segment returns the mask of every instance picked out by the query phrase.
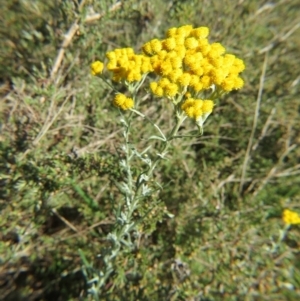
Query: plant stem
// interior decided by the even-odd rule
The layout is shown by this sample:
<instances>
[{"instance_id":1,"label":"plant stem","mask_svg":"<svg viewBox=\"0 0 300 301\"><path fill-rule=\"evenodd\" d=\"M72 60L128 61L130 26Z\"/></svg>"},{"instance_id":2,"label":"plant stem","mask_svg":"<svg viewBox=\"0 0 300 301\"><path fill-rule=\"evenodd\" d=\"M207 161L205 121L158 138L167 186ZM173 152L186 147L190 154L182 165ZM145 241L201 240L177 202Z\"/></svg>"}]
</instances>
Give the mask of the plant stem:
<instances>
[{"instance_id":1,"label":"plant stem","mask_svg":"<svg viewBox=\"0 0 300 301\"><path fill-rule=\"evenodd\" d=\"M146 173L147 178L148 180L152 177L154 169L155 169L159 161L164 158L165 154L166 154L168 149L170 145L170 141L175 137L181 125L185 118L185 116L181 115L175 120L177 121L174 127L171 131L169 135L167 137L166 141L163 142L162 149L161 151L157 156L152 165L148 170ZM139 198L141 193L141 188L144 183L144 181L140 181L142 182L138 184L134 199Z\"/></svg>"},{"instance_id":2,"label":"plant stem","mask_svg":"<svg viewBox=\"0 0 300 301\"><path fill-rule=\"evenodd\" d=\"M108 237L112 244L110 248L103 258L105 265L104 271L98 275L97 290L99 295L107 280L114 271L114 262L116 258L122 250L122 245L128 248L132 247L130 236L130 233L135 225L132 220L132 216L137 207L142 195L142 188L146 180L142 180L141 182L136 184L136 189L133 188L132 175L130 164L132 153L129 143L130 128L131 124L129 120L124 123L126 128L124 132L126 160L125 161L125 166L127 181L128 192L124 195L127 208L116 215L116 221L115 228ZM176 123L174 127L170 132L166 139L163 143L161 151L157 155L154 161L145 174L148 182L153 175L153 172L160 160L164 158L170 145L170 141L176 136L181 125L186 117L182 114L178 114L176 119ZM130 241L127 241L128 237ZM118 222L121 221L121 224Z\"/></svg>"}]
</instances>

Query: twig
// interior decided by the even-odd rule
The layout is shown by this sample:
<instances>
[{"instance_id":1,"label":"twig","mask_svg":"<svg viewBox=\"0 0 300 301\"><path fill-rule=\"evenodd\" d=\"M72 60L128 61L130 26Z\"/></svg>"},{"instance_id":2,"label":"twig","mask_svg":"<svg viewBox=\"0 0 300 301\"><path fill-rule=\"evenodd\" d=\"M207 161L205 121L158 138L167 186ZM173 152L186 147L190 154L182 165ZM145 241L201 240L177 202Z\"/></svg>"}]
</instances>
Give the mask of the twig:
<instances>
[{"instance_id":1,"label":"twig","mask_svg":"<svg viewBox=\"0 0 300 301\"><path fill-rule=\"evenodd\" d=\"M80 19L78 17L73 24L72 24L67 33L66 35L65 33L65 37L58 52L58 54L56 58L50 75L50 79L52 80L56 74L60 66L64 56L65 50L68 47L72 40L79 27L79 25L78 24ZM79 12L81 11L85 4L85 1L87 0L82 0L80 3L78 8Z\"/></svg>"},{"instance_id":2,"label":"twig","mask_svg":"<svg viewBox=\"0 0 300 301\"><path fill-rule=\"evenodd\" d=\"M300 174L300 164L298 164L281 172L276 174L275 176L279 178L280 177L285 177L292 176Z\"/></svg>"},{"instance_id":3,"label":"twig","mask_svg":"<svg viewBox=\"0 0 300 301\"><path fill-rule=\"evenodd\" d=\"M51 71L50 78L52 80L53 80L59 69L63 60L66 48L69 46L74 36L79 28L79 26L80 18L77 18L73 24L71 26L67 32L56 57L54 64ZM102 18L105 14L105 13L99 14L101 13L97 14L96 14L88 16L83 20L83 23L86 23L94 21ZM111 12L117 9L121 6L121 2L117 2L117 3L111 6L109 10L109 12ZM81 10L85 3L85 0L82 0L79 7L79 10Z\"/></svg>"},{"instance_id":4,"label":"twig","mask_svg":"<svg viewBox=\"0 0 300 301\"><path fill-rule=\"evenodd\" d=\"M55 62L50 75L50 78L53 79L57 72L60 66L64 56L65 50L65 48L67 48L71 42L73 38L79 27L78 22L78 20L73 23L73 24L70 28L67 34L66 34L61 46L58 52L58 54L55 60Z\"/></svg>"},{"instance_id":5,"label":"twig","mask_svg":"<svg viewBox=\"0 0 300 301\"><path fill-rule=\"evenodd\" d=\"M78 149L74 149L73 152L74 153L76 154L76 157L79 157L83 155L88 152L88 153L92 153L94 151L89 151L90 148L96 149L94 148L99 149L100 146L104 145L108 141L114 137L120 130L118 130L105 137L105 139L99 140L95 142L93 142L82 148Z\"/></svg>"},{"instance_id":6,"label":"twig","mask_svg":"<svg viewBox=\"0 0 300 301\"><path fill-rule=\"evenodd\" d=\"M75 232L78 233L78 231L74 225L72 224L66 219L58 213L56 209L52 209L52 212L65 224Z\"/></svg>"},{"instance_id":7,"label":"twig","mask_svg":"<svg viewBox=\"0 0 300 301\"><path fill-rule=\"evenodd\" d=\"M257 125L258 118L259 116L259 112L262 95L267 65L268 57L268 53L266 53L264 62L262 72L260 79L260 83L259 90L257 98L256 105L255 113L253 122L252 129L248 143L243 165L242 168L241 180L240 182L239 193L241 194L243 187L244 182L246 173L247 165L250 158L251 147L252 147L254 136Z\"/></svg>"},{"instance_id":8,"label":"twig","mask_svg":"<svg viewBox=\"0 0 300 301\"><path fill-rule=\"evenodd\" d=\"M65 100L61 106L59 110L48 123L46 121L45 123L41 130L34 140L33 143L33 145L37 145L39 142L49 129L60 114L62 111L65 105L72 95L69 95ZM49 117L51 113L49 111Z\"/></svg>"},{"instance_id":9,"label":"twig","mask_svg":"<svg viewBox=\"0 0 300 301\"><path fill-rule=\"evenodd\" d=\"M298 29L300 28L300 22L296 24L288 31L288 32L282 35L278 35L274 37L270 44L265 47L259 51L259 54L262 54L269 51L273 48L280 43L284 42L284 41Z\"/></svg>"},{"instance_id":10,"label":"twig","mask_svg":"<svg viewBox=\"0 0 300 301\"><path fill-rule=\"evenodd\" d=\"M278 161L275 166L273 166L267 175L263 180L259 180L256 182L259 182L259 185L255 190L252 195L253 198L260 192L271 179L272 178L276 178L280 177L279 175L283 176L283 173L279 173L278 171L280 167L287 155L297 147L296 143L292 145L287 147L287 148L283 154L282 154L278 160ZM248 187L247 191L249 191L255 186L254 183L252 185ZM285 172L284 176L288 176L287 171L286 169ZM289 175L293 175L292 173ZM293 173L296 174L298 173Z\"/></svg>"},{"instance_id":11,"label":"twig","mask_svg":"<svg viewBox=\"0 0 300 301\"><path fill-rule=\"evenodd\" d=\"M273 108L271 111L270 115L268 117L267 121L266 121L264 126L261 132L261 133L260 137L259 137L254 145L253 144L252 151L255 151L257 148L259 144L267 134L269 127L272 123L272 118L273 116L276 112L276 108Z\"/></svg>"},{"instance_id":12,"label":"twig","mask_svg":"<svg viewBox=\"0 0 300 301\"><path fill-rule=\"evenodd\" d=\"M102 18L105 14L106 13L95 13L97 14L90 15L85 18L84 22L87 23L95 21ZM112 12L121 7L122 3L123 2L119 1L118 2L114 4L110 7L109 12Z\"/></svg>"}]
</instances>

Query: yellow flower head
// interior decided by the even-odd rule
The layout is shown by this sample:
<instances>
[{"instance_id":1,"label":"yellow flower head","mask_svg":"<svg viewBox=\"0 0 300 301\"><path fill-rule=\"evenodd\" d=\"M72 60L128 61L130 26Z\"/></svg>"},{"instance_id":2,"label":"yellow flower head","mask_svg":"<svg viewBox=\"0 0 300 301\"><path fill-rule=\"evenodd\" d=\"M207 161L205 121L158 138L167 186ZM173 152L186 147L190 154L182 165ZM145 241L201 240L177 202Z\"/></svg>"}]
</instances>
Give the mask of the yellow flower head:
<instances>
[{"instance_id":1,"label":"yellow flower head","mask_svg":"<svg viewBox=\"0 0 300 301\"><path fill-rule=\"evenodd\" d=\"M157 39L154 39L150 41L151 49L152 49L152 53L155 54L161 51L162 49L162 45L161 41Z\"/></svg>"},{"instance_id":2,"label":"yellow flower head","mask_svg":"<svg viewBox=\"0 0 300 301\"><path fill-rule=\"evenodd\" d=\"M187 98L183 104L182 103L181 109L185 112L187 116L196 120L202 115L203 115L202 107L203 105L203 100L199 99L189 98L188 99Z\"/></svg>"},{"instance_id":3,"label":"yellow flower head","mask_svg":"<svg viewBox=\"0 0 300 301\"><path fill-rule=\"evenodd\" d=\"M175 39L171 37L172 38L168 38L162 41L163 48L168 51L169 51L173 50L176 46L176 41Z\"/></svg>"},{"instance_id":4,"label":"yellow flower head","mask_svg":"<svg viewBox=\"0 0 300 301\"><path fill-rule=\"evenodd\" d=\"M215 84L220 85L225 78L227 74L226 74L222 68L215 68L211 70L210 75L212 80Z\"/></svg>"},{"instance_id":5,"label":"yellow flower head","mask_svg":"<svg viewBox=\"0 0 300 301\"><path fill-rule=\"evenodd\" d=\"M138 68L137 68L127 73L126 80L129 82L140 81L142 77L142 76Z\"/></svg>"},{"instance_id":6,"label":"yellow flower head","mask_svg":"<svg viewBox=\"0 0 300 301\"><path fill-rule=\"evenodd\" d=\"M173 97L177 94L178 90L179 90L178 85L175 84L175 83L171 83L165 87L164 90L166 96L169 97Z\"/></svg>"},{"instance_id":7,"label":"yellow flower head","mask_svg":"<svg viewBox=\"0 0 300 301\"><path fill-rule=\"evenodd\" d=\"M134 104L134 102L132 98L125 97L127 96L121 93L116 95L113 101L113 103L115 106L124 110L127 110L133 108Z\"/></svg>"},{"instance_id":8,"label":"yellow flower head","mask_svg":"<svg viewBox=\"0 0 300 301\"><path fill-rule=\"evenodd\" d=\"M141 67L141 72L144 74L150 72L154 71L153 70L153 68L151 64L150 59L150 58L145 56L142 58Z\"/></svg>"},{"instance_id":9,"label":"yellow flower head","mask_svg":"<svg viewBox=\"0 0 300 301\"><path fill-rule=\"evenodd\" d=\"M219 56L225 53L225 48L219 43L212 43L211 46L209 55L213 57Z\"/></svg>"},{"instance_id":10,"label":"yellow flower head","mask_svg":"<svg viewBox=\"0 0 300 301\"><path fill-rule=\"evenodd\" d=\"M200 80L201 84L202 82L203 88L204 89L208 89L212 84L212 80L210 76L204 75L206 76L202 76Z\"/></svg>"},{"instance_id":11,"label":"yellow flower head","mask_svg":"<svg viewBox=\"0 0 300 301\"><path fill-rule=\"evenodd\" d=\"M181 108L186 114L189 117L195 120L197 124L198 125L202 127L204 123L207 118L211 113L213 109L214 104L212 100L205 100L190 98L189 98L185 100L186 101L182 104Z\"/></svg>"},{"instance_id":12,"label":"yellow flower head","mask_svg":"<svg viewBox=\"0 0 300 301\"><path fill-rule=\"evenodd\" d=\"M157 84L159 83L155 82L151 82L150 85L150 89L155 96L162 97L164 95L164 91L162 87Z\"/></svg>"},{"instance_id":13,"label":"yellow flower head","mask_svg":"<svg viewBox=\"0 0 300 301\"><path fill-rule=\"evenodd\" d=\"M177 46L181 46L186 47L184 46L185 40L185 36L183 36L178 34L173 37L175 40Z\"/></svg>"},{"instance_id":14,"label":"yellow flower head","mask_svg":"<svg viewBox=\"0 0 300 301\"><path fill-rule=\"evenodd\" d=\"M224 57L223 63L226 68L230 68L233 64L236 58L234 55L230 54L225 54Z\"/></svg>"},{"instance_id":15,"label":"yellow flower head","mask_svg":"<svg viewBox=\"0 0 300 301\"><path fill-rule=\"evenodd\" d=\"M170 61L165 61L161 63L160 68L160 75L165 76L166 76L171 73L173 69L172 65Z\"/></svg>"},{"instance_id":16,"label":"yellow flower head","mask_svg":"<svg viewBox=\"0 0 300 301\"><path fill-rule=\"evenodd\" d=\"M174 37L177 33L177 28L173 27L173 28L168 29L166 36L167 34L167 37Z\"/></svg>"},{"instance_id":17,"label":"yellow flower head","mask_svg":"<svg viewBox=\"0 0 300 301\"><path fill-rule=\"evenodd\" d=\"M163 88L164 88L170 84L170 82L168 78L164 78L164 77L160 79L158 83L158 85L162 87Z\"/></svg>"},{"instance_id":18,"label":"yellow flower head","mask_svg":"<svg viewBox=\"0 0 300 301\"><path fill-rule=\"evenodd\" d=\"M193 49L197 48L198 44L198 42L196 38L192 37L189 37L191 38L187 38L185 41L185 44L184 44L187 50L188 49Z\"/></svg>"},{"instance_id":19,"label":"yellow flower head","mask_svg":"<svg viewBox=\"0 0 300 301\"><path fill-rule=\"evenodd\" d=\"M171 64L173 69L177 69L182 67L182 59L179 57L178 56L171 58Z\"/></svg>"},{"instance_id":20,"label":"yellow flower head","mask_svg":"<svg viewBox=\"0 0 300 301\"><path fill-rule=\"evenodd\" d=\"M173 97L177 94L179 89L177 85L174 83L170 82L169 78L163 77L158 82L154 82L150 83L150 89L154 95L160 97L164 96L169 97Z\"/></svg>"},{"instance_id":21,"label":"yellow flower head","mask_svg":"<svg viewBox=\"0 0 300 301\"><path fill-rule=\"evenodd\" d=\"M185 57L186 53L186 49L184 45L177 44L177 45L174 49L174 50L176 53L176 57L180 58L181 60Z\"/></svg>"},{"instance_id":22,"label":"yellow flower head","mask_svg":"<svg viewBox=\"0 0 300 301\"><path fill-rule=\"evenodd\" d=\"M186 25L179 27L177 30L177 34L184 37L188 37L193 29L193 26L191 25Z\"/></svg>"},{"instance_id":23,"label":"yellow flower head","mask_svg":"<svg viewBox=\"0 0 300 301\"><path fill-rule=\"evenodd\" d=\"M204 56L208 56L207 55L211 49L211 45L210 45L208 40L206 39L199 39L198 41L198 45L197 50L201 52Z\"/></svg>"},{"instance_id":24,"label":"yellow flower head","mask_svg":"<svg viewBox=\"0 0 300 301\"><path fill-rule=\"evenodd\" d=\"M214 104L212 100L204 100L203 103L202 109L204 114L206 113L210 113L209 114L213 111L213 108Z\"/></svg>"},{"instance_id":25,"label":"yellow flower head","mask_svg":"<svg viewBox=\"0 0 300 301\"><path fill-rule=\"evenodd\" d=\"M110 60L116 59L116 53L113 51L108 52L106 53L106 57Z\"/></svg>"},{"instance_id":26,"label":"yellow flower head","mask_svg":"<svg viewBox=\"0 0 300 301\"><path fill-rule=\"evenodd\" d=\"M171 82L177 82L177 81L179 78L183 73L182 69L180 68L176 69L173 69L171 73L169 75L168 73L168 78L169 78Z\"/></svg>"},{"instance_id":27,"label":"yellow flower head","mask_svg":"<svg viewBox=\"0 0 300 301\"><path fill-rule=\"evenodd\" d=\"M91 74L94 75L94 76L102 73L104 66L104 64L100 61L96 61L92 63L91 66Z\"/></svg>"},{"instance_id":28,"label":"yellow flower head","mask_svg":"<svg viewBox=\"0 0 300 301\"><path fill-rule=\"evenodd\" d=\"M244 84L244 81L240 78L235 75L229 75L224 79L220 85L224 91L229 92L233 90L236 90L242 88Z\"/></svg>"},{"instance_id":29,"label":"yellow flower head","mask_svg":"<svg viewBox=\"0 0 300 301\"><path fill-rule=\"evenodd\" d=\"M209 29L206 27L198 27L200 28L196 28L191 31L191 36L193 36L199 39L203 39L207 37L209 34Z\"/></svg>"},{"instance_id":30,"label":"yellow flower head","mask_svg":"<svg viewBox=\"0 0 300 301\"><path fill-rule=\"evenodd\" d=\"M183 61L184 61L184 63L187 67L191 68L191 66L193 66L196 62L197 64L195 56L190 54L186 54Z\"/></svg>"},{"instance_id":31,"label":"yellow flower head","mask_svg":"<svg viewBox=\"0 0 300 301\"><path fill-rule=\"evenodd\" d=\"M300 224L300 217L298 213L290 210L289 209L285 209L283 212L283 214L282 218L285 224L289 225L296 224Z\"/></svg>"},{"instance_id":32,"label":"yellow flower head","mask_svg":"<svg viewBox=\"0 0 300 301\"><path fill-rule=\"evenodd\" d=\"M142 46L142 48L143 52L148 55L152 55L152 49L151 44L152 43L148 42L146 43Z\"/></svg>"},{"instance_id":33,"label":"yellow flower head","mask_svg":"<svg viewBox=\"0 0 300 301\"><path fill-rule=\"evenodd\" d=\"M182 86L188 86L190 84L191 76L189 73L184 73L178 78L177 82Z\"/></svg>"}]
</instances>

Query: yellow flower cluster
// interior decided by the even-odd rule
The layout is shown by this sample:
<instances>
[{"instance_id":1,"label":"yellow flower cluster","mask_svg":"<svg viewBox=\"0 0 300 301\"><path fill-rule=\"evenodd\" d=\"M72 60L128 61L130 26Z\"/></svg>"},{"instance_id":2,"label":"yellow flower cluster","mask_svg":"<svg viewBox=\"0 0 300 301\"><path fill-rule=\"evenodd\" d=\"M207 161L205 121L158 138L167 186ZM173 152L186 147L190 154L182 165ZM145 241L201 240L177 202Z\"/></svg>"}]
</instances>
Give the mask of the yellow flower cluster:
<instances>
[{"instance_id":1,"label":"yellow flower cluster","mask_svg":"<svg viewBox=\"0 0 300 301\"><path fill-rule=\"evenodd\" d=\"M127 96L121 93L116 95L113 101L113 103L115 106L124 110L127 110L133 108L134 104L134 102L132 98L125 97Z\"/></svg>"},{"instance_id":2,"label":"yellow flower cluster","mask_svg":"<svg viewBox=\"0 0 300 301\"><path fill-rule=\"evenodd\" d=\"M143 55L139 55L135 54L133 48L124 48L120 49L116 49L112 51L105 53L108 60L106 67L113 75L112 79L117 82L124 81L130 83L141 80L143 75L152 71L152 68L149 57ZM134 102L132 98L128 98L123 94L117 94L113 102L114 105L124 110L127 110L133 108ZM92 75L97 75L101 73L103 69L104 65L101 61L96 61L91 64L91 71Z\"/></svg>"},{"instance_id":3,"label":"yellow flower cluster","mask_svg":"<svg viewBox=\"0 0 300 301\"><path fill-rule=\"evenodd\" d=\"M292 224L300 224L300 218L299 214L295 212L288 209L285 209L283 212L283 216L282 216L284 223L289 225Z\"/></svg>"},{"instance_id":4,"label":"yellow flower cluster","mask_svg":"<svg viewBox=\"0 0 300 301\"><path fill-rule=\"evenodd\" d=\"M122 49L116 49L113 51L107 52L106 55L109 61L106 66L108 70L113 73L113 80L118 82L122 80L129 82L140 81L142 77L142 75L151 71L152 71L152 67L150 63L150 59L143 55L139 55L135 54L133 48L124 48Z\"/></svg>"},{"instance_id":5,"label":"yellow flower cluster","mask_svg":"<svg viewBox=\"0 0 300 301\"><path fill-rule=\"evenodd\" d=\"M167 32L166 38L162 40L154 39L144 44L142 48L145 55L149 56L153 70L160 77L159 81L150 83L150 88L153 94L159 97L165 97L172 98L178 95L186 94L195 96L201 92L211 88L226 92L241 88L245 82L238 76L245 68L243 61L230 54L225 54L225 48L219 43L214 43L210 44L207 38L210 30L206 27L193 28L193 25L186 25L178 28L171 28ZM213 106L213 102L209 100L196 99L188 97L180 108L185 112L187 116L196 120L198 125L202 125L208 115L212 112Z\"/></svg>"},{"instance_id":6,"label":"yellow flower cluster","mask_svg":"<svg viewBox=\"0 0 300 301\"><path fill-rule=\"evenodd\" d=\"M210 44L207 38L210 30L206 27L195 28L191 25L186 25L178 28L172 28L168 30L166 38L162 40L154 39L143 45L143 51L150 59L154 72L161 76L161 80L155 84L153 82L150 88L154 95L161 96L171 97L184 90L190 90L193 94L207 89L214 85L227 92L241 88L244 83L238 74L245 69L243 61L230 54L225 54L225 48L219 43L214 43ZM170 92L169 86L165 84L167 80L173 85Z\"/></svg>"},{"instance_id":7,"label":"yellow flower cluster","mask_svg":"<svg viewBox=\"0 0 300 301\"><path fill-rule=\"evenodd\" d=\"M150 83L150 90L156 97L166 97L172 100L174 104L183 110L187 116L196 120L199 125L202 125L204 121L213 109L213 104L212 100L199 99L199 93L208 91L227 92L240 88L245 84L239 75L245 68L243 61L230 54L225 54L225 48L219 43L209 43L207 38L210 30L206 27L195 28L191 25L186 25L176 28L170 28L167 32L165 39L153 39L143 45L143 54L135 54L133 48L128 48L116 49L105 54L108 60L106 67L113 75L113 80L118 82L123 81L130 85L132 83L141 81L144 74L153 72L159 76L158 80ZM133 102L125 101L126 95L121 99L118 94L113 104L125 110L133 107ZM91 64L91 71L93 75L101 74L103 68L103 62L97 61ZM183 101L183 95L185 95L185 101ZM204 99L209 97L202 96Z\"/></svg>"}]
</instances>

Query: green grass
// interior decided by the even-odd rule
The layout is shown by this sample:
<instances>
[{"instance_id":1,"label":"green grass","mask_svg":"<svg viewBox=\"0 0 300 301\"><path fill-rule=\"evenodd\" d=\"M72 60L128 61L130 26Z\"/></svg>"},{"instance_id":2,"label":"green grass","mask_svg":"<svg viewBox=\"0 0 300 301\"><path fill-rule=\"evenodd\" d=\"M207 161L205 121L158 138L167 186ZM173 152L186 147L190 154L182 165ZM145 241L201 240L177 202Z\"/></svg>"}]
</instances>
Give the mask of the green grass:
<instances>
[{"instance_id":1,"label":"green grass","mask_svg":"<svg viewBox=\"0 0 300 301\"><path fill-rule=\"evenodd\" d=\"M169 27L190 24L210 27L210 41L220 41L227 50L245 60L246 68L242 75L245 81L244 89L229 94L218 103L205 125L203 137L197 139L185 138L174 143L167 160L162 162L155 175L164 186L159 196L161 202L143 223L137 250L118 257L118 269L108 282L102 300L298 300L300 296L299 226L291 227L283 239L279 239L284 227L281 217L283 209L288 208L300 212L299 141L300 124L299 117L299 31L298 0L274 1L272 5L261 1L161 1L124 1L123 6L110 11L113 1L85 1L80 8L77 1L54 1L45 5L43 1L11 1L2 4L0 59L1 101L0 156L0 300L89 300L79 249L96 269L101 269L101 262L97 256L106 245L106 237L112 228L115 208L121 197L113 181L123 179L118 167L118 148L122 140L118 111L111 105L113 93L98 79L89 75L89 64L96 59L103 59L106 52L115 48L129 46L138 51L143 43L154 37L161 38ZM149 101L144 102L143 110L165 130L172 128L171 111L167 102ZM152 127L138 119L132 140L140 148L146 143L143 138L153 134ZM67 46L57 72L52 71L64 36L76 21L79 27ZM102 17L92 22L85 20L94 13L103 13ZM183 130L188 134L196 129L187 121ZM175 218L166 217L163 210L165 205ZM259 103L259 115L254 114ZM148 210L147 203L140 210Z\"/></svg>"}]
</instances>

